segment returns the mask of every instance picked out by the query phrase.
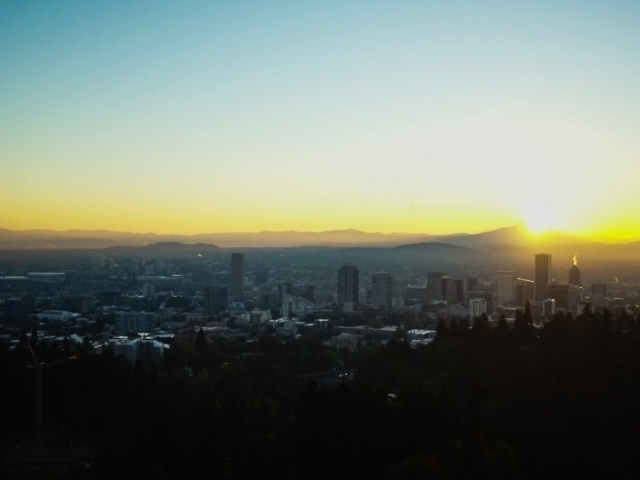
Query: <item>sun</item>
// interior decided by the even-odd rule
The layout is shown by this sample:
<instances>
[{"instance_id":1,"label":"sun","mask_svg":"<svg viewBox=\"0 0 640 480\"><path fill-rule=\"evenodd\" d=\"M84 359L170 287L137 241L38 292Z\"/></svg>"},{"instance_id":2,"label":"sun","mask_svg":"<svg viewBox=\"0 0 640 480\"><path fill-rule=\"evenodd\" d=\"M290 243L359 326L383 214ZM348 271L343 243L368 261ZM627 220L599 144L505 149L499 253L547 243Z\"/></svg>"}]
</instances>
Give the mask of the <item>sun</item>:
<instances>
[{"instance_id":1,"label":"sun","mask_svg":"<svg viewBox=\"0 0 640 480\"><path fill-rule=\"evenodd\" d=\"M529 208L524 217L525 222L528 228L531 232L536 234L544 232L553 228L556 226L554 210L547 205L541 203L537 203Z\"/></svg>"}]
</instances>

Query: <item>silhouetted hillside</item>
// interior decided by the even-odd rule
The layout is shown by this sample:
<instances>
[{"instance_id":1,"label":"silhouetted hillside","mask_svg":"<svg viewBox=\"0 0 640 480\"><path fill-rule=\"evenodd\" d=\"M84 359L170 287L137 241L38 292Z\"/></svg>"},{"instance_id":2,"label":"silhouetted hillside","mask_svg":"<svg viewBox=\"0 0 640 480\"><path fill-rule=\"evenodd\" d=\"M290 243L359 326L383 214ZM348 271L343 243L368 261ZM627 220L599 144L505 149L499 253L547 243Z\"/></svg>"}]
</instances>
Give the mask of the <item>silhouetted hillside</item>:
<instances>
[{"instance_id":1,"label":"silhouetted hillside","mask_svg":"<svg viewBox=\"0 0 640 480\"><path fill-rule=\"evenodd\" d=\"M421 243L401 245L395 248L395 250L402 251L414 251L435 252L439 252L445 254L466 254L475 253L472 249L455 245L437 242L423 242Z\"/></svg>"}]
</instances>

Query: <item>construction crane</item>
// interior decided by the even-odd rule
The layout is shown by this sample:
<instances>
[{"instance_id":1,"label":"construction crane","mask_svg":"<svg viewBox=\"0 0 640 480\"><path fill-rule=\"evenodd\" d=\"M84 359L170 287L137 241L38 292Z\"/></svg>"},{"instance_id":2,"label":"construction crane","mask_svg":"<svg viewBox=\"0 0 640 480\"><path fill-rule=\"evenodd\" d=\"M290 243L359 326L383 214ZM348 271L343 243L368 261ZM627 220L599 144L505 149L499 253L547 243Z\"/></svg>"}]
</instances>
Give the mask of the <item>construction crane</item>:
<instances>
[{"instance_id":1,"label":"construction crane","mask_svg":"<svg viewBox=\"0 0 640 480\"><path fill-rule=\"evenodd\" d=\"M29 342L26 346L31 354L34 366L28 366L26 367L35 370L35 437L36 443L41 443L42 439L42 382L42 373L43 369L48 368L69 362L96 353L95 350L91 349L66 357L46 363L39 361L36 356L31 344Z\"/></svg>"}]
</instances>

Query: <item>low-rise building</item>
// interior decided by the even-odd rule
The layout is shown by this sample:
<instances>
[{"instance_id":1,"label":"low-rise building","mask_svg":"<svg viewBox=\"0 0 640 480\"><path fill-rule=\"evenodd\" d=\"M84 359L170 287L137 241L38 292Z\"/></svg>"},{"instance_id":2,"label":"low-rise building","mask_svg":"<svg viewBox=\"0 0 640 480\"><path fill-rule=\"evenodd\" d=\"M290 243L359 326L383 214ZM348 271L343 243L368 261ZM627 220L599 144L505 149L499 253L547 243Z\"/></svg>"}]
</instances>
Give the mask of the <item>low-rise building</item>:
<instances>
[{"instance_id":1,"label":"low-rise building","mask_svg":"<svg viewBox=\"0 0 640 480\"><path fill-rule=\"evenodd\" d=\"M346 348L352 352L356 352L364 339L364 335L359 335L347 333L342 333L339 335L331 338L330 343L339 350Z\"/></svg>"},{"instance_id":2,"label":"low-rise building","mask_svg":"<svg viewBox=\"0 0 640 480\"><path fill-rule=\"evenodd\" d=\"M130 312L120 311L115 313L115 333L118 335L125 335L130 332L141 333L151 333L156 327L156 314L145 312Z\"/></svg>"},{"instance_id":3,"label":"low-rise building","mask_svg":"<svg viewBox=\"0 0 640 480\"><path fill-rule=\"evenodd\" d=\"M146 339L135 339L132 340L121 342L114 345L114 355L123 355L132 363L139 359L146 365L150 365L154 363L159 364L162 360L165 345L157 341Z\"/></svg>"},{"instance_id":4,"label":"low-rise building","mask_svg":"<svg viewBox=\"0 0 640 480\"><path fill-rule=\"evenodd\" d=\"M57 310L46 310L36 315L38 319L42 320L46 320L52 322L64 322L69 321L73 318L73 314L69 311Z\"/></svg>"}]
</instances>

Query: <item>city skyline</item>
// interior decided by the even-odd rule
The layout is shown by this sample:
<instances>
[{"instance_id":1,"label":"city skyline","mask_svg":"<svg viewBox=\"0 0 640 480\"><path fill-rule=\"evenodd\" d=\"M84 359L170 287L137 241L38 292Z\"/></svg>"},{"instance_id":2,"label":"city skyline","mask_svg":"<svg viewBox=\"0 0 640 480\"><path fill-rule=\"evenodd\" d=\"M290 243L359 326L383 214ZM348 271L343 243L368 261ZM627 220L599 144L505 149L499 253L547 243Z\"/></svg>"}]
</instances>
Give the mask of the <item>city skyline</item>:
<instances>
[{"instance_id":1,"label":"city skyline","mask_svg":"<svg viewBox=\"0 0 640 480\"><path fill-rule=\"evenodd\" d=\"M0 158L7 181L0 192L0 228L17 229L86 229L189 234L211 232L356 230L439 234L488 231L524 220L534 232L552 228L612 241L640 237L640 213L634 180L640 172L639 96L636 86L640 81L640 10L635 2L534 3L412 2L329 2L313 5L202 2L172 3L78 2L27 5L9 1L0 5L0 90Z\"/></svg>"}]
</instances>

